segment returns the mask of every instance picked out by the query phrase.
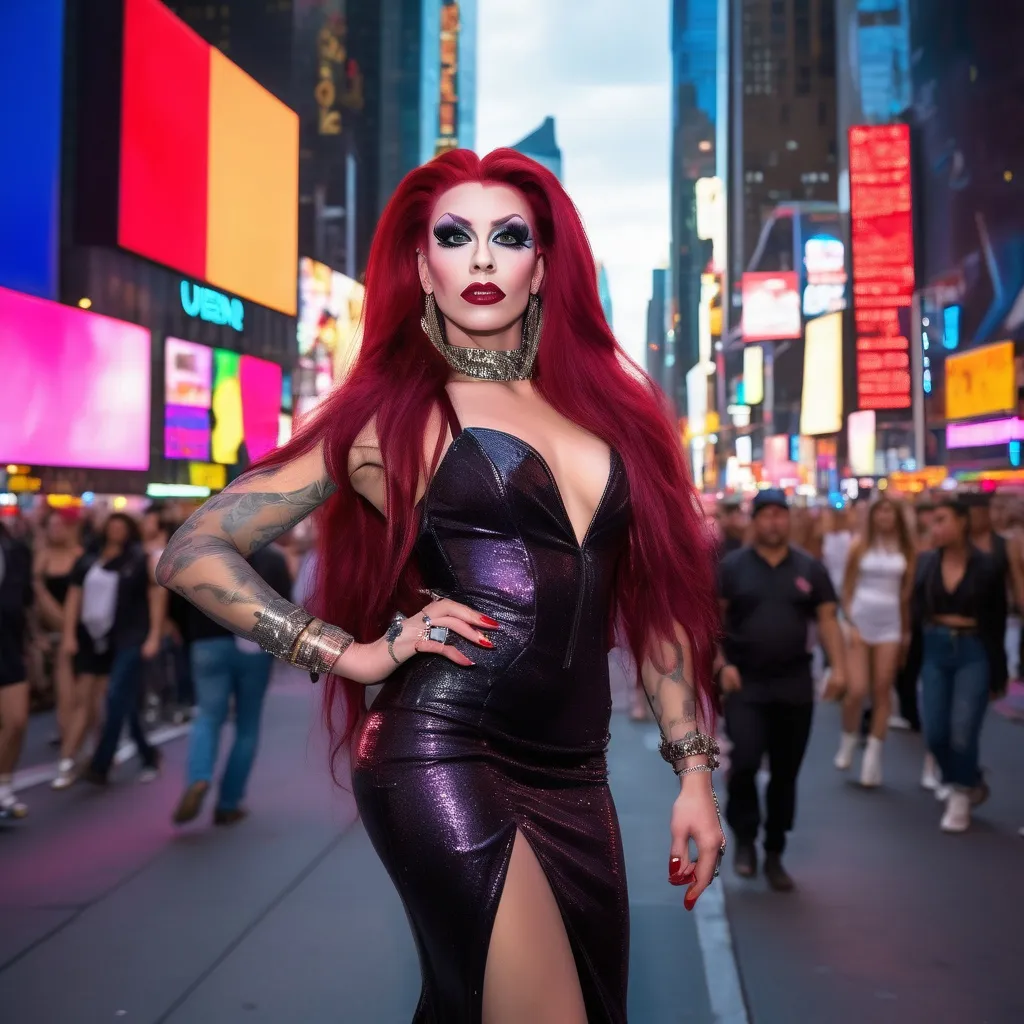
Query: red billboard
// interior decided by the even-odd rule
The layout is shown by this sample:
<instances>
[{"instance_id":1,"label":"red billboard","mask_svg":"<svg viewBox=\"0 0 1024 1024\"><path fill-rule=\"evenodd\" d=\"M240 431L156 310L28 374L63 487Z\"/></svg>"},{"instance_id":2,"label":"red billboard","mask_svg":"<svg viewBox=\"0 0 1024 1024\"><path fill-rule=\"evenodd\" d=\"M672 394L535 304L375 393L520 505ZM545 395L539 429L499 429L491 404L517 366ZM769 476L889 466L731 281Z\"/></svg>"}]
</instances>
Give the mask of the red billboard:
<instances>
[{"instance_id":1,"label":"red billboard","mask_svg":"<svg viewBox=\"0 0 1024 1024\"><path fill-rule=\"evenodd\" d=\"M852 126L849 131L851 230L858 408L887 411L911 408L910 346L900 324L899 309L911 306L915 277L914 270L910 139L908 125Z\"/></svg>"},{"instance_id":2,"label":"red billboard","mask_svg":"<svg viewBox=\"0 0 1024 1024\"><path fill-rule=\"evenodd\" d=\"M799 286L799 275L794 271L779 272L745 272L742 276L742 333L744 342L796 339L802 336L801 304Z\"/></svg>"}]
</instances>

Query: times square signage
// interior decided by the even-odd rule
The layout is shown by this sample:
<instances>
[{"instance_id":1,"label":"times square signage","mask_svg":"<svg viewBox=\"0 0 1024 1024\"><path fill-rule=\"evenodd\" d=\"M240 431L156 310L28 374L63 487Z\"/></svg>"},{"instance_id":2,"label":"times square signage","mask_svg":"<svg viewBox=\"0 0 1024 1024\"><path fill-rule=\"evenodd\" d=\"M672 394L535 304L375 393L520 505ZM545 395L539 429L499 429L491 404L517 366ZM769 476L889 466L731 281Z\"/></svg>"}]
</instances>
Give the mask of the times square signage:
<instances>
[{"instance_id":1,"label":"times square signage","mask_svg":"<svg viewBox=\"0 0 1024 1024\"><path fill-rule=\"evenodd\" d=\"M180 284L180 293L182 308L188 316L222 326L229 326L239 332L243 331L244 323L244 308L241 300L226 295L213 289L183 279Z\"/></svg>"}]
</instances>

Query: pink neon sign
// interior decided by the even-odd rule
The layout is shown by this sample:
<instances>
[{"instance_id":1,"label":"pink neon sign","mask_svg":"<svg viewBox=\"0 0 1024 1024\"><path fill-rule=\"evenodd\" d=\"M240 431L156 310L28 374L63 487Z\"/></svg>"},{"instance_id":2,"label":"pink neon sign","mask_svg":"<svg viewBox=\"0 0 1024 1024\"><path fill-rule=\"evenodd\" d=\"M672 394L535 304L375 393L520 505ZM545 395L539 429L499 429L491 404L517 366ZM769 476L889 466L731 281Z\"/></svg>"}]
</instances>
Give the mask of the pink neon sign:
<instances>
[{"instance_id":1,"label":"pink neon sign","mask_svg":"<svg viewBox=\"0 0 1024 1024\"><path fill-rule=\"evenodd\" d=\"M948 424L946 430L946 444L948 449L955 449L981 447L1005 444L1015 440L1024 440L1024 422L1016 417L965 424Z\"/></svg>"}]
</instances>

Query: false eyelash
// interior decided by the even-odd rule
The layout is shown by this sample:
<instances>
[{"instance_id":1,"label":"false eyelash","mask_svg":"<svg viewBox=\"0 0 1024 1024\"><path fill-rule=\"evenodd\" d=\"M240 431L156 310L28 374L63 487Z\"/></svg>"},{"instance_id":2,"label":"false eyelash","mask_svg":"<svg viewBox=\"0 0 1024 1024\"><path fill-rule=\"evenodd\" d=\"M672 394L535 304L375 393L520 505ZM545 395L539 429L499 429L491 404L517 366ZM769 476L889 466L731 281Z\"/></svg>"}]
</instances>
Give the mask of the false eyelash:
<instances>
[{"instance_id":1,"label":"false eyelash","mask_svg":"<svg viewBox=\"0 0 1024 1024\"><path fill-rule=\"evenodd\" d=\"M517 240L514 245L507 243L496 243L510 248L515 247L532 247L533 243L529 227L521 218L513 218L493 233L492 240L506 234L510 235Z\"/></svg>"}]
</instances>

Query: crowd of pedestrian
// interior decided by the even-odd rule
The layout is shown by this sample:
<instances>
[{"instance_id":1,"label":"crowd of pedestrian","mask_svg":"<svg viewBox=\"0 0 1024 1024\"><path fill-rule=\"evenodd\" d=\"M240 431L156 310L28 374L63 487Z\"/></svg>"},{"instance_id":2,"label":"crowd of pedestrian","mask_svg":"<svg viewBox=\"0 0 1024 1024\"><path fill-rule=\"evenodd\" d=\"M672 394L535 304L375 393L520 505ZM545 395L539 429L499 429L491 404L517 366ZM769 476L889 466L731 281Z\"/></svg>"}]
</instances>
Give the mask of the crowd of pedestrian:
<instances>
[{"instance_id":1,"label":"crowd of pedestrian","mask_svg":"<svg viewBox=\"0 0 1024 1024\"><path fill-rule=\"evenodd\" d=\"M765 876L772 887L783 892L795 887L780 858L795 817L797 778L806 751L816 697L841 702L842 731L834 766L846 773L861 750L859 784L870 789L884 784L884 744L890 728L923 732L925 752L921 785L942 800L941 830L953 834L969 829L973 811L989 797L989 783L981 766L981 733L989 704L1003 695L1021 668L1020 610L1024 608L1024 503L1015 494L939 492L905 501L884 493L837 508L794 508L781 490L762 490L747 507L735 498L720 502L717 509L723 637L717 667L725 731L731 746L726 817L735 839L735 871L745 878L758 872L757 840L762 837ZM756 777L765 769L769 778L762 817Z\"/></svg>"},{"instance_id":2,"label":"crowd of pedestrian","mask_svg":"<svg viewBox=\"0 0 1024 1024\"><path fill-rule=\"evenodd\" d=\"M216 773L221 735L229 719L234 723L234 739L220 779L214 814L216 824L231 824L245 817L244 796L256 753L264 699L271 674L271 658L156 583L154 569L170 537L190 510L153 503L134 516L127 512L53 508L41 503L33 513L0 518L0 819L23 819L29 810L14 790L14 777L32 708L55 708L57 728L51 742L60 749L51 787L63 791L81 781L104 787L109 783L126 726L139 764L137 780L144 784L159 776L162 758L146 727L165 719L177 723L193 719L182 797L170 815L177 825L196 819ZM290 599L295 578L308 576L311 526L304 524L252 557L253 567L283 596Z\"/></svg>"}]
</instances>

